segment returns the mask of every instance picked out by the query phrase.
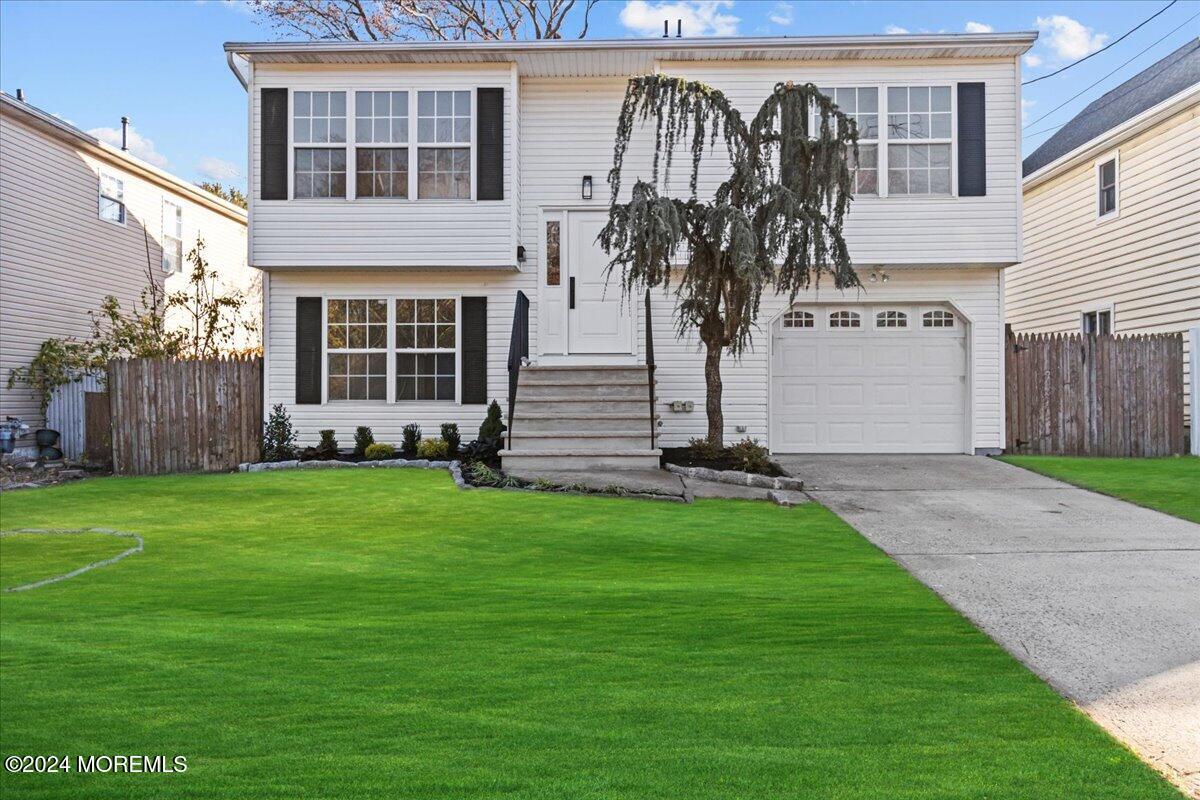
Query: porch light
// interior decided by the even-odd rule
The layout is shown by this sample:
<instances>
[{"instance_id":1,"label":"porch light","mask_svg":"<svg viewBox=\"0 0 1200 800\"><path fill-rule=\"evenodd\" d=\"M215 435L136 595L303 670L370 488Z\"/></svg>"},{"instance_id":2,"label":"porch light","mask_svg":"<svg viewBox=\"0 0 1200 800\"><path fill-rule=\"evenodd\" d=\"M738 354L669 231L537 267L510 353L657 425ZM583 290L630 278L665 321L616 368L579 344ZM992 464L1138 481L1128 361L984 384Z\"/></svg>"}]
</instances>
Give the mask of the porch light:
<instances>
[{"instance_id":1,"label":"porch light","mask_svg":"<svg viewBox=\"0 0 1200 800\"><path fill-rule=\"evenodd\" d=\"M593 180L591 175L585 175L582 179L581 195L583 200L591 200L593 196Z\"/></svg>"}]
</instances>

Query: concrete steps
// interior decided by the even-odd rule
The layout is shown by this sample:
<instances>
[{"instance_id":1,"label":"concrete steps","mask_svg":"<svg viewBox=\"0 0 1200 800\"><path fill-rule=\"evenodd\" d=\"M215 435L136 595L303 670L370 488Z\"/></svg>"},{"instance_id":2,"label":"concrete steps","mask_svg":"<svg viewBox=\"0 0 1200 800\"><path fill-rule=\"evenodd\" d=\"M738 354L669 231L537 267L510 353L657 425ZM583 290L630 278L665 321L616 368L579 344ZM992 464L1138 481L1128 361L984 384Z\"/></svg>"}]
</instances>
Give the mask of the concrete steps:
<instances>
[{"instance_id":1,"label":"concrete steps","mask_svg":"<svg viewBox=\"0 0 1200 800\"><path fill-rule=\"evenodd\" d=\"M517 474L551 470L620 470L657 469L662 451L651 447L650 384L645 366L580 365L576 366L535 366L521 368L512 422L511 447L500 452L503 469Z\"/></svg>"}]
</instances>

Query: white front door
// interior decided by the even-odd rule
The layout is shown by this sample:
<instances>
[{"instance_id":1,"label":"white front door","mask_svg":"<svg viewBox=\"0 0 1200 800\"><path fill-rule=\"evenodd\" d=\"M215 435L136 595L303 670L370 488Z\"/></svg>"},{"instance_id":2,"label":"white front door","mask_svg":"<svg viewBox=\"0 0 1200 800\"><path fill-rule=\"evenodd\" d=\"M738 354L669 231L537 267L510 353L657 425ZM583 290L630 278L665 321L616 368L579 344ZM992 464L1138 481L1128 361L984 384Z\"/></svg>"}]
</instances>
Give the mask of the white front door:
<instances>
[{"instance_id":1,"label":"white front door","mask_svg":"<svg viewBox=\"0 0 1200 800\"><path fill-rule=\"evenodd\" d=\"M623 302L618 274L608 281L608 257L595 240L606 222L607 214L602 212L567 212L567 255L566 264L568 301L567 322L567 335L568 352L572 354L629 354L632 350L632 321L629 304Z\"/></svg>"}]
</instances>

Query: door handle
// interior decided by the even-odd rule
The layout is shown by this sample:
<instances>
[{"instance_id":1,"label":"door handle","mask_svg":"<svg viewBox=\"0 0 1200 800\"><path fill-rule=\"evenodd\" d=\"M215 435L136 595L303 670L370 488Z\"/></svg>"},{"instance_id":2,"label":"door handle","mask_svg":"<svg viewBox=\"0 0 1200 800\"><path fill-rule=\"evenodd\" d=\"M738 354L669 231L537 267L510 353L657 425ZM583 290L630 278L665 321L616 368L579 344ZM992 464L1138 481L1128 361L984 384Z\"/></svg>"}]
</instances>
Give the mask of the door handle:
<instances>
[{"instance_id":1,"label":"door handle","mask_svg":"<svg viewBox=\"0 0 1200 800\"><path fill-rule=\"evenodd\" d=\"M575 309L575 277L569 277L569 309Z\"/></svg>"}]
</instances>

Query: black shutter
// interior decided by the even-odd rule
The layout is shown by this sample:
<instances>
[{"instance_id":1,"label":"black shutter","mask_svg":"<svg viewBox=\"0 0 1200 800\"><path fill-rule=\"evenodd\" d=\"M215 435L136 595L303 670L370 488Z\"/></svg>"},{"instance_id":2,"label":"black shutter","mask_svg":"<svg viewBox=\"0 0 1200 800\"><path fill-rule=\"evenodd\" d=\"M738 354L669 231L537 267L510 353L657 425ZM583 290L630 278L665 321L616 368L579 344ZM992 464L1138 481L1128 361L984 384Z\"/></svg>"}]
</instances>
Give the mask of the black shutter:
<instances>
[{"instance_id":1,"label":"black shutter","mask_svg":"<svg viewBox=\"0 0 1200 800\"><path fill-rule=\"evenodd\" d=\"M323 373L321 359L322 325L322 299L318 297L298 297L296 301L296 328L295 403L300 404L320 404L322 397L322 385Z\"/></svg>"},{"instance_id":2,"label":"black shutter","mask_svg":"<svg viewBox=\"0 0 1200 800\"><path fill-rule=\"evenodd\" d=\"M504 200L504 172L503 168L504 148L504 88L478 88L477 93L477 200Z\"/></svg>"},{"instance_id":3,"label":"black shutter","mask_svg":"<svg viewBox=\"0 0 1200 800\"><path fill-rule=\"evenodd\" d=\"M461 344L462 348L461 361L462 366L461 399L462 404L484 404L488 402L487 383L487 297L463 297L461 312Z\"/></svg>"},{"instance_id":4,"label":"black shutter","mask_svg":"<svg viewBox=\"0 0 1200 800\"><path fill-rule=\"evenodd\" d=\"M260 161L260 198L264 200L287 200L288 90L283 88L265 88L261 90L259 155Z\"/></svg>"},{"instance_id":5,"label":"black shutter","mask_svg":"<svg viewBox=\"0 0 1200 800\"><path fill-rule=\"evenodd\" d=\"M958 196L986 196L985 87L984 83L959 83L957 87L958 121Z\"/></svg>"}]
</instances>

